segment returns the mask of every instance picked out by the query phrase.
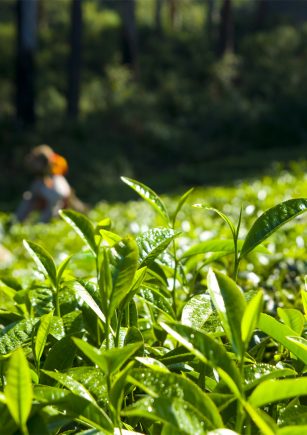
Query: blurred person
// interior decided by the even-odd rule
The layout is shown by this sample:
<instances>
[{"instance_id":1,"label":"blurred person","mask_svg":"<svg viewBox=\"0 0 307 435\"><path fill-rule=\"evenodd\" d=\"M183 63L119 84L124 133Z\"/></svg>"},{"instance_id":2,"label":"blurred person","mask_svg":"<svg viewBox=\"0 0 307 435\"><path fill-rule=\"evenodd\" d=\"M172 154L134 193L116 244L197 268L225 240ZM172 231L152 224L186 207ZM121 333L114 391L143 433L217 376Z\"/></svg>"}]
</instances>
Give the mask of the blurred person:
<instances>
[{"instance_id":1,"label":"blurred person","mask_svg":"<svg viewBox=\"0 0 307 435\"><path fill-rule=\"evenodd\" d=\"M68 170L68 163L64 157L54 152L50 146L46 145L40 145L33 148L25 158L25 166L29 173L33 175L34 179L28 191L24 192L23 197L16 211L16 217L19 222L25 221L33 211L39 212L39 222L49 222L53 217L57 216L59 210L63 208L71 208L82 212L86 210L86 206L76 197L73 190L65 177Z\"/></svg>"}]
</instances>

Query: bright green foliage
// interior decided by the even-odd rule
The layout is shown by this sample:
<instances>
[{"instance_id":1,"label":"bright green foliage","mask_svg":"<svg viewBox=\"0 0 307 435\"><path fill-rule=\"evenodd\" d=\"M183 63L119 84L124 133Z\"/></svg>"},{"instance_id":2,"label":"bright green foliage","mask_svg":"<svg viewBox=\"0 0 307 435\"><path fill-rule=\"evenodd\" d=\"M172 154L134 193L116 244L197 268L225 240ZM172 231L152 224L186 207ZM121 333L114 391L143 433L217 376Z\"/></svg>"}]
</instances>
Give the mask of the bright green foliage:
<instances>
[{"instance_id":1,"label":"bright green foliage","mask_svg":"<svg viewBox=\"0 0 307 435\"><path fill-rule=\"evenodd\" d=\"M5 402L13 418L21 430L23 434L27 434L26 423L30 413L32 405L33 390L29 365L22 349L18 348L10 357L6 373L6 384L4 390Z\"/></svg>"},{"instance_id":2,"label":"bright green foliage","mask_svg":"<svg viewBox=\"0 0 307 435\"><path fill-rule=\"evenodd\" d=\"M307 360L305 267L307 259L305 245L305 215L292 222L288 222L306 210L306 199L292 199L275 205L270 202L257 211L258 218L253 224L255 212L242 205L242 198L253 198L251 189L238 190L238 200L234 195L224 211L221 191L217 190L212 197L212 207L204 206L199 211L187 204L195 202L195 192L190 190L175 200L163 198L142 183L124 177L124 182L147 201L93 210L88 217L67 209L60 212L63 219L45 226L46 236L36 227L16 226L5 242L16 251L15 263L2 271L0 278L0 426L6 435L46 433L50 435L72 431L79 434L138 434L149 435L247 433L279 434L306 433L306 372ZM269 248L262 244L270 236ZM146 215L148 209L154 214Z\"/></svg>"}]
</instances>

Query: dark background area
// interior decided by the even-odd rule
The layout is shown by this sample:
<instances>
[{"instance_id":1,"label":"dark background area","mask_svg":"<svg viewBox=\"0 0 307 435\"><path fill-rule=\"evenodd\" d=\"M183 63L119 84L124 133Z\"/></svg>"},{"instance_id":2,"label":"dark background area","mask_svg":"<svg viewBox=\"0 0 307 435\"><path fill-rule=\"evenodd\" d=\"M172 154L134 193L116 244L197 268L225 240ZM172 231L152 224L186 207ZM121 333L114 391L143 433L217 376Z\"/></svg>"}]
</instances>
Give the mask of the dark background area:
<instances>
[{"instance_id":1,"label":"dark background area","mask_svg":"<svg viewBox=\"0 0 307 435\"><path fill-rule=\"evenodd\" d=\"M68 159L70 169L68 178L79 196L90 205L102 200L115 201L128 199L131 193L120 181L120 175L136 178L160 192L177 192L191 186L227 183L261 174L276 167L276 161L286 166L292 161L307 159L307 2L302 0L19 0L0 0L0 132L1 150L0 173L0 205L2 210L13 210L30 181L23 167L23 157L30 148L42 143L47 143Z\"/></svg>"}]
</instances>

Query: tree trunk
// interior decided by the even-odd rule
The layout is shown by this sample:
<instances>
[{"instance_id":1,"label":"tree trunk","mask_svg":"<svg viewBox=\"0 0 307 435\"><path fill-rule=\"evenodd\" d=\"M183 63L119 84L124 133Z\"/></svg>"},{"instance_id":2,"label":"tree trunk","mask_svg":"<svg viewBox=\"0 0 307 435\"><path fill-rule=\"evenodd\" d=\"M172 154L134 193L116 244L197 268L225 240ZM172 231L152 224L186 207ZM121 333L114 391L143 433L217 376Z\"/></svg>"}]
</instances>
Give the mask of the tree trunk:
<instances>
[{"instance_id":1,"label":"tree trunk","mask_svg":"<svg viewBox=\"0 0 307 435\"><path fill-rule=\"evenodd\" d=\"M34 124L35 120L35 67L34 63L35 59L35 53L37 42L37 0L31 0L27 1L21 0L17 0L17 49L16 72L16 112L17 120L26 125Z\"/></svg>"},{"instance_id":2,"label":"tree trunk","mask_svg":"<svg viewBox=\"0 0 307 435\"><path fill-rule=\"evenodd\" d=\"M266 0L258 0L258 2L256 2L256 6L255 23L255 29L256 31L261 30L264 26L266 21L268 9L268 1Z\"/></svg>"},{"instance_id":3,"label":"tree trunk","mask_svg":"<svg viewBox=\"0 0 307 435\"><path fill-rule=\"evenodd\" d=\"M67 105L67 113L69 117L73 119L77 118L79 111L80 84L81 66L81 52L82 30L82 11L81 0L72 0L71 5L71 20L70 43L70 54L68 66L68 82Z\"/></svg>"},{"instance_id":4,"label":"tree trunk","mask_svg":"<svg viewBox=\"0 0 307 435\"><path fill-rule=\"evenodd\" d=\"M161 17L163 0L156 0L155 5L155 27L157 35L161 35L162 31L162 22Z\"/></svg>"},{"instance_id":5,"label":"tree trunk","mask_svg":"<svg viewBox=\"0 0 307 435\"><path fill-rule=\"evenodd\" d=\"M214 4L214 0L207 0L207 29L208 45L210 49L213 45L213 24Z\"/></svg>"},{"instance_id":6,"label":"tree trunk","mask_svg":"<svg viewBox=\"0 0 307 435\"><path fill-rule=\"evenodd\" d=\"M135 13L135 0L122 0L119 5L122 18L122 47L123 63L129 65L133 71L136 79L139 75L138 50L138 40L136 20Z\"/></svg>"},{"instance_id":7,"label":"tree trunk","mask_svg":"<svg viewBox=\"0 0 307 435\"><path fill-rule=\"evenodd\" d=\"M224 0L221 8L220 19L219 39L218 44L217 51L219 56L221 56L227 52L232 52L234 48L234 28L233 21L232 4L231 0Z\"/></svg>"}]
</instances>

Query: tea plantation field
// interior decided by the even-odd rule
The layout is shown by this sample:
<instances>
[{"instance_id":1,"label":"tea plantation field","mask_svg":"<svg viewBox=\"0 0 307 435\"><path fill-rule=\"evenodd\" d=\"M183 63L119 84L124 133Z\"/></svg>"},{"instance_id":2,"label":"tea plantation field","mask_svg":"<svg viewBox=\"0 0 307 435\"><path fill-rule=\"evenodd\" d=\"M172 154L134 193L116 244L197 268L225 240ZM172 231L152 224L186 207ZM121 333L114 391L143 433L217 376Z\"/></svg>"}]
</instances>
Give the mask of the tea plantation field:
<instances>
[{"instance_id":1,"label":"tea plantation field","mask_svg":"<svg viewBox=\"0 0 307 435\"><path fill-rule=\"evenodd\" d=\"M161 196L139 181L122 177L125 188L134 190L136 200L123 204L100 203L86 216L70 210L62 210L58 219L49 224L10 224L10 215L0 215L1 258L0 272L0 433L7 435L103 434L198 435L259 434L302 435L307 433L307 212L307 177L303 167L297 166L276 176L242 182L235 186L190 190L177 197Z\"/></svg>"}]
</instances>

